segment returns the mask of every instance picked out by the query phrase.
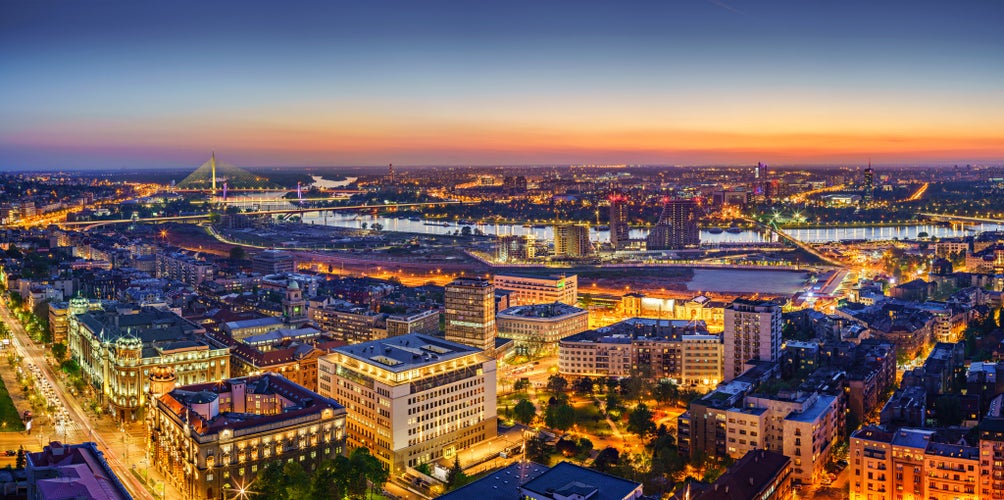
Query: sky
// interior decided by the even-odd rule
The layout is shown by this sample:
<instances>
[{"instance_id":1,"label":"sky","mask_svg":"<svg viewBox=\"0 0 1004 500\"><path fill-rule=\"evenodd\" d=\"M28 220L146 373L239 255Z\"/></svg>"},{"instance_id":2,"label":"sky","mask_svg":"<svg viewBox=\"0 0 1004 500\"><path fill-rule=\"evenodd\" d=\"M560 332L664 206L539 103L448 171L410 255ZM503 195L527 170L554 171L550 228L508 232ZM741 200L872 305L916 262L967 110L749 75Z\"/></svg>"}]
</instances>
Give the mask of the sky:
<instances>
[{"instance_id":1,"label":"sky","mask_svg":"<svg viewBox=\"0 0 1004 500\"><path fill-rule=\"evenodd\" d=\"M14 0L0 3L0 170L98 168L197 167L215 150L219 159L243 166L591 164L861 164L866 162L904 164L1004 163L1004 1L709 0L527 1L207 1Z\"/></svg>"}]
</instances>

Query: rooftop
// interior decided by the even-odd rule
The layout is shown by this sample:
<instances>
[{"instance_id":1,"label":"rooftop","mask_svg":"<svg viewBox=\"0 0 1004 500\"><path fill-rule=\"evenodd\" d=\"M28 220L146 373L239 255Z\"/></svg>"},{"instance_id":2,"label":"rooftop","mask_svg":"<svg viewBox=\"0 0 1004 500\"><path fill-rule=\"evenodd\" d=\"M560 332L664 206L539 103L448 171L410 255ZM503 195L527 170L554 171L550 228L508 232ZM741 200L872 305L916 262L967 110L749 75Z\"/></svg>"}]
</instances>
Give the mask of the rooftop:
<instances>
[{"instance_id":1,"label":"rooftop","mask_svg":"<svg viewBox=\"0 0 1004 500\"><path fill-rule=\"evenodd\" d=\"M395 372L402 372L480 352L483 351L474 347L422 334L413 333L336 348L334 352L348 356L368 364L377 366Z\"/></svg>"},{"instance_id":2,"label":"rooftop","mask_svg":"<svg viewBox=\"0 0 1004 500\"><path fill-rule=\"evenodd\" d=\"M791 462L789 458L779 453L763 450L752 450L740 459L721 476L706 490L694 497L694 500L734 500L758 498L760 493L771 485Z\"/></svg>"},{"instance_id":3,"label":"rooftop","mask_svg":"<svg viewBox=\"0 0 1004 500\"><path fill-rule=\"evenodd\" d=\"M965 446L954 444L931 442L926 451L926 454L949 458L966 459L976 461L979 459L979 447L971 446Z\"/></svg>"},{"instance_id":4,"label":"rooftop","mask_svg":"<svg viewBox=\"0 0 1004 500\"><path fill-rule=\"evenodd\" d=\"M206 332L201 327L171 312L145 307L140 310L105 311L101 310L91 311L77 316L77 321L93 334L107 342L119 341L142 349L141 355L145 358L157 357L164 351L194 349L209 349L202 335Z\"/></svg>"},{"instance_id":5,"label":"rooftop","mask_svg":"<svg viewBox=\"0 0 1004 500\"><path fill-rule=\"evenodd\" d=\"M832 406L836 399L836 396L820 395L812 406L801 412L791 414L785 419L798 422L814 422L818 420L822 414L828 410Z\"/></svg>"},{"instance_id":6,"label":"rooftop","mask_svg":"<svg viewBox=\"0 0 1004 500\"><path fill-rule=\"evenodd\" d=\"M513 273L504 273L495 275L496 278L508 278L531 279L541 279L554 280L578 277L576 274L550 274L545 276Z\"/></svg>"},{"instance_id":7,"label":"rooftop","mask_svg":"<svg viewBox=\"0 0 1004 500\"><path fill-rule=\"evenodd\" d=\"M914 448L926 449L934 432L933 430L919 429L903 428L894 433L892 444L895 446L900 446Z\"/></svg>"},{"instance_id":8,"label":"rooftop","mask_svg":"<svg viewBox=\"0 0 1004 500\"><path fill-rule=\"evenodd\" d=\"M728 309L738 309L740 310L754 308L768 308L779 307L775 302L768 300L760 300L741 298L737 298L725 307Z\"/></svg>"},{"instance_id":9,"label":"rooftop","mask_svg":"<svg viewBox=\"0 0 1004 500\"><path fill-rule=\"evenodd\" d=\"M873 427L864 427L852 433L852 438L854 438L871 441L887 443L892 443L895 433L887 431L883 428L871 426Z\"/></svg>"},{"instance_id":10,"label":"rooftop","mask_svg":"<svg viewBox=\"0 0 1004 500\"><path fill-rule=\"evenodd\" d=\"M592 500L620 500L634 497L633 492L641 489L641 483L630 481L626 479L589 469L567 462L561 462L539 476L523 485L520 489L537 495L541 497L556 499L560 497L569 498L574 494L578 494L582 498L588 498Z\"/></svg>"},{"instance_id":11,"label":"rooftop","mask_svg":"<svg viewBox=\"0 0 1004 500\"><path fill-rule=\"evenodd\" d=\"M57 499L132 500L131 496L111 469L94 443L65 444L55 441L47 445L42 452L29 453L27 457L29 473L34 479L40 498Z\"/></svg>"},{"instance_id":12,"label":"rooftop","mask_svg":"<svg viewBox=\"0 0 1004 500\"><path fill-rule=\"evenodd\" d=\"M264 327L267 326L281 325L282 321L275 317L269 316L267 317L244 320L233 321L225 323L227 329L232 330L244 328Z\"/></svg>"},{"instance_id":13,"label":"rooftop","mask_svg":"<svg viewBox=\"0 0 1004 500\"><path fill-rule=\"evenodd\" d=\"M288 380L281 375L266 373L261 375L229 379L225 381L184 386L171 391L158 400L158 407L162 410L172 413L179 419L189 423L194 434L204 435L213 434L226 429L236 431L296 418L320 414L327 409L344 412L344 407L332 399L320 395ZM281 412L274 414L253 413L252 407L246 412L226 411L233 409L221 404L216 414L202 415L194 405L202 405L218 400L220 394L233 394L235 386L243 386L244 394L275 395L281 403ZM239 403L232 400L231 405Z\"/></svg>"},{"instance_id":14,"label":"rooftop","mask_svg":"<svg viewBox=\"0 0 1004 500\"><path fill-rule=\"evenodd\" d=\"M663 320L644 318L631 318L607 326L583 332L564 338L561 342L587 342L628 343L636 339L642 339L681 340L684 336L693 335L708 336L705 321L669 320Z\"/></svg>"},{"instance_id":15,"label":"rooftop","mask_svg":"<svg viewBox=\"0 0 1004 500\"><path fill-rule=\"evenodd\" d=\"M520 498L519 491L519 486L538 477L550 468L533 462L516 462L504 468L486 475L482 478L463 487L438 497L438 500L512 500Z\"/></svg>"},{"instance_id":16,"label":"rooftop","mask_svg":"<svg viewBox=\"0 0 1004 500\"><path fill-rule=\"evenodd\" d=\"M577 315L586 314L587 310L559 302L548 304L537 304L512 307L504 310L498 313L499 317L538 318L545 319L562 318Z\"/></svg>"},{"instance_id":17,"label":"rooftop","mask_svg":"<svg viewBox=\"0 0 1004 500\"><path fill-rule=\"evenodd\" d=\"M457 278L445 286L449 287L452 286L474 287L478 287L482 288L487 287L491 287L492 283L487 280L479 278L465 277L460 277L462 278Z\"/></svg>"}]
</instances>

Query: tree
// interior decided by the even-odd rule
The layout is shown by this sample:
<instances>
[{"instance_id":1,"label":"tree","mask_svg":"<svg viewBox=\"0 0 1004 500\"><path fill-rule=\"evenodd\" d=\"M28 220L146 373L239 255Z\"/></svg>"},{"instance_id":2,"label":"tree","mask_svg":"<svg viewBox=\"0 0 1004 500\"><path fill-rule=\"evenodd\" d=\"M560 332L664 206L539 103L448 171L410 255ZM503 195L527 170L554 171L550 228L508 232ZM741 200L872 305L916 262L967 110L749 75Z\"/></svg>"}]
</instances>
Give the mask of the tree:
<instances>
[{"instance_id":1,"label":"tree","mask_svg":"<svg viewBox=\"0 0 1004 500\"><path fill-rule=\"evenodd\" d=\"M574 409L566 403L559 403L561 404L552 405L547 408L545 418L545 424L550 428L564 431L572 427L575 421L575 416Z\"/></svg>"},{"instance_id":2,"label":"tree","mask_svg":"<svg viewBox=\"0 0 1004 500\"><path fill-rule=\"evenodd\" d=\"M606 406L606 411L609 412L619 407L621 402L619 397L615 394L611 392L611 393L607 394L606 401L605 400Z\"/></svg>"},{"instance_id":3,"label":"tree","mask_svg":"<svg viewBox=\"0 0 1004 500\"><path fill-rule=\"evenodd\" d=\"M607 447L599 452L593 463L594 468L601 472L608 472L619 463L619 451L615 448Z\"/></svg>"},{"instance_id":4,"label":"tree","mask_svg":"<svg viewBox=\"0 0 1004 500\"><path fill-rule=\"evenodd\" d=\"M79 376L81 371L79 364L75 360L71 359L67 359L60 363L60 369L72 377L75 376Z\"/></svg>"},{"instance_id":5,"label":"tree","mask_svg":"<svg viewBox=\"0 0 1004 500\"><path fill-rule=\"evenodd\" d=\"M574 390L581 394L589 394L593 392L594 385L593 380L587 377L583 377L576 380L574 384Z\"/></svg>"},{"instance_id":6,"label":"tree","mask_svg":"<svg viewBox=\"0 0 1004 500\"><path fill-rule=\"evenodd\" d=\"M953 395L941 395L934 403L934 417L937 421L939 426L956 426L961 424L963 419L963 413L959 399Z\"/></svg>"},{"instance_id":7,"label":"tree","mask_svg":"<svg viewBox=\"0 0 1004 500\"><path fill-rule=\"evenodd\" d=\"M370 454L368 448L358 447L353 450L349 457L349 469L351 470L347 487L347 492L350 498L360 498L365 495L367 487L367 482L372 483L374 487L383 485L387 479L387 474L386 469L383 465L377 458Z\"/></svg>"},{"instance_id":8,"label":"tree","mask_svg":"<svg viewBox=\"0 0 1004 500\"><path fill-rule=\"evenodd\" d=\"M229 257L231 261L241 261L247 258L246 250L240 246L233 246L229 251Z\"/></svg>"},{"instance_id":9,"label":"tree","mask_svg":"<svg viewBox=\"0 0 1004 500\"><path fill-rule=\"evenodd\" d=\"M466 237L470 237L472 233L472 228L469 226L463 226L461 229L461 236Z\"/></svg>"},{"instance_id":10,"label":"tree","mask_svg":"<svg viewBox=\"0 0 1004 500\"><path fill-rule=\"evenodd\" d=\"M301 498L305 498L310 492L311 483L306 472L298 462L288 462L282 467L284 492L285 492L284 498L294 499Z\"/></svg>"},{"instance_id":11,"label":"tree","mask_svg":"<svg viewBox=\"0 0 1004 500\"><path fill-rule=\"evenodd\" d=\"M281 461L269 462L258 475L256 479L254 491L250 497L254 500L259 500L280 499L285 498L285 484L282 468L283 466Z\"/></svg>"},{"instance_id":12,"label":"tree","mask_svg":"<svg viewBox=\"0 0 1004 500\"><path fill-rule=\"evenodd\" d=\"M447 475L447 490L453 490L459 488L469 483L471 479L464 472L459 461L459 455L455 455L455 460L453 465Z\"/></svg>"},{"instance_id":13,"label":"tree","mask_svg":"<svg viewBox=\"0 0 1004 500\"><path fill-rule=\"evenodd\" d=\"M550 376L547 383L547 389L555 395L564 394L568 388L568 382L565 378L560 375L555 374Z\"/></svg>"},{"instance_id":14,"label":"tree","mask_svg":"<svg viewBox=\"0 0 1004 500\"><path fill-rule=\"evenodd\" d=\"M317 500L344 500L348 494L348 486L353 477L360 475L353 470L349 458L343 455L337 455L333 461L325 461L319 470L315 472L311 486L311 498Z\"/></svg>"},{"instance_id":15,"label":"tree","mask_svg":"<svg viewBox=\"0 0 1004 500\"><path fill-rule=\"evenodd\" d=\"M525 399L521 399L513 408L513 412L515 420L525 425L529 425L537 415L537 409L533 403Z\"/></svg>"},{"instance_id":16,"label":"tree","mask_svg":"<svg viewBox=\"0 0 1004 500\"><path fill-rule=\"evenodd\" d=\"M656 400L661 403L674 402L678 399L679 393L678 387L673 383L669 381L661 381L653 388L653 395Z\"/></svg>"},{"instance_id":17,"label":"tree","mask_svg":"<svg viewBox=\"0 0 1004 500\"><path fill-rule=\"evenodd\" d=\"M531 461L547 466L550 462L549 457L551 453L551 448L540 435L537 435L526 441L526 457Z\"/></svg>"},{"instance_id":18,"label":"tree","mask_svg":"<svg viewBox=\"0 0 1004 500\"><path fill-rule=\"evenodd\" d=\"M367 470L367 478L375 488L378 487L382 487L389 479L389 471L387 467L375 457L371 457L370 466Z\"/></svg>"},{"instance_id":19,"label":"tree","mask_svg":"<svg viewBox=\"0 0 1004 500\"><path fill-rule=\"evenodd\" d=\"M67 347L64 343L60 342L52 345L52 348L51 348L53 355L57 362L62 362L66 355L67 351Z\"/></svg>"},{"instance_id":20,"label":"tree","mask_svg":"<svg viewBox=\"0 0 1004 500\"><path fill-rule=\"evenodd\" d=\"M630 412L628 420L627 430L641 437L643 437L656 431L656 427L652 419L652 413L645 404L639 404Z\"/></svg>"},{"instance_id":21,"label":"tree","mask_svg":"<svg viewBox=\"0 0 1004 500\"><path fill-rule=\"evenodd\" d=\"M592 441L584 437L578 439L577 443L578 449L577 455L581 459L587 458L594 447Z\"/></svg>"},{"instance_id":22,"label":"tree","mask_svg":"<svg viewBox=\"0 0 1004 500\"><path fill-rule=\"evenodd\" d=\"M517 392L523 392L529 389L531 385L529 378L521 378L515 382L513 386L513 390Z\"/></svg>"},{"instance_id":23,"label":"tree","mask_svg":"<svg viewBox=\"0 0 1004 500\"><path fill-rule=\"evenodd\" d=\"M366 493L366 481L371 481L373 475L372 471L376 468L383 467L379 460L369 454L369 450L360 447L353 450L348 456L348 467L349 471L347 488L348 498L362 498Z\"/></svg>"}]
</instances>

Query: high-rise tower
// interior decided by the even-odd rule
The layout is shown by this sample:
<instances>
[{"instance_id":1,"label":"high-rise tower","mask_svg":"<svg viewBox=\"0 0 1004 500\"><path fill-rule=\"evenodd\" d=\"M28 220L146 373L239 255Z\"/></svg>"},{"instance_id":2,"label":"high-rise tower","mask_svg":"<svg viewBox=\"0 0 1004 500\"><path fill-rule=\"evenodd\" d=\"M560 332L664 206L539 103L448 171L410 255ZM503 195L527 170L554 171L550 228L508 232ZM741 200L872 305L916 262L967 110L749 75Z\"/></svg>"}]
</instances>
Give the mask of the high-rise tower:
<instances>
[{"instance_id":1,"label":"high-rise tower","mask_svg":"<svg viewBox=\"0 0 1004 500\"><path fill-rule=\"evenodd\" d=\"M496 332L495 317L495 294L493 284L487 280L476 278L458 278L445 286L445 339L471 346L490 352L494 352Z\"/></svg>"},{"instance_id":2,"label":"high-rise tower","mask_svg":"<svg viewBox=\"0 0 1004 500\"><path fill-rule=\"evenodd\" d=\"M697 222L697 203L692 199L677 199L663 198L664 207L658 223L654 226L647 238L646 245L648 250L676 250L700 245L700 237Z\"/></svg>"},{"instance_id":3,"label":"high-rise tower","mask_svg":"<svg viewBox=\"0 0 1004 500\"><path fill-rule=\"evenodd\" d=\"M725 307L725 315L723 339L724 343L723 381L729 381L742 373L746 362L752 360L775 361L779 358L781 342L781 308L774 302L742 299L737 299Z\"/></svg>"},{"instance_id":4,"label":"high-rise tower","mask_svg":"<svg viewBox=\"0 0 1004 500\"><path fill-rule=\"evenodd\" d=\"M864 191L862 197L864 201L868 202L872 201L874 193L874 172L869 161L868 167L864 170L863 179L863 185Z\"/></svg>"},{"instance_id":5,"label":"high-rise tower","mask_svg":"<svg viewBox=\"0 0 1004 500\"><path fill-rule=\"evenodd\" d=\"M211 170L212 184L211 186L212 194L216 195L217 187L216 180L217 182L216 173L215 151L213 151L211 155L211 161L210 159L211 166Z\"/></svg>"},{"instance_id":6,"label":"high-rise tower","mask_svg":"<svg viewBox=\"0 0 1004 500\"><path fill-rule=\"evenodd\" d=\"M620 193L614 193L609 196L610 210L609 222L610 242L615 251L626 247L629 241L629 234L630 228L627 222L627 197Z\"/></svg>"},{"instance_id":7,"label":"high-rise tower","mask_svg":"<svg viewBox=\"0 0 1004 500\"><path fill-rule=\"evenodd\" d=\"M589 226L585 224L558 224L553 227L554 235L554 255L560 257L572 257L572 258L588 256L591 252L591 247L589 239Z\"/></svg>"}]
</instances>

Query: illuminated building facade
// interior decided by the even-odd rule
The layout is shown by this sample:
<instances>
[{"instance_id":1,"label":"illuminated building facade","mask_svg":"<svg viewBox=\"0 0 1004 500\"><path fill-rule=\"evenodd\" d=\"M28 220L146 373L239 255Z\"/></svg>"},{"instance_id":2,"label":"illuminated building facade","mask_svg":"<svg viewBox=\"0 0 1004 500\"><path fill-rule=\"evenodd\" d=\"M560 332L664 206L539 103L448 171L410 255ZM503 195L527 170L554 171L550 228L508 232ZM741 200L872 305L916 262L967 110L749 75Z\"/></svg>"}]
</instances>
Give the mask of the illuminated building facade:
<instances>
[{"instance_id":1,"label":"illuminated building facade","mask_svg":"<svg viewBox=\"0 0 1004 500\"><path fill-rule=\"evenodd\" d=\"M630 239L630 228L628 224L627 205L628 197L620 193L610 194L608 199L610 204L609 226L610 238L610 243L614 250L624 249L628 246Z\"/></svg>"},{"instance_id":2,"label":"illuminated building facade","mask_svg":"<svg viewBox=\"0 0 1004 500\"><path fill-rule=\"evenodd\" d=\"M589 240L589 226L585 224L560 224L553 227L554 237L554 255L558 257L575 258L589 256L592 252L591 244Z\"/></svg>"},{"instance_id":3,"label":"illuminated building facade","mask_svg":"<svg viewBox=\"0 0 1004 500\"><path fill-rule=\"evenodd\" d=\"M509 307L538 304L548 304L559 302L572 306L576 305L578 300L577 275L559 275L547 277L538 277L511 275L494 275L493 283L496 290L504 290L509 292Z\"/></svg>"},{"instance_id":4,"label":"illuminated building facade","mask_svg":"<svg viewBox=\"0 0 1004 500\"><path fill-rule=\"evenodd\" d=\"M698 224L697 203L691 199L673 199L665 198L663 210L659 220L650 232L646 240L646 250L675 250L699 247L700 239Z\"/></svg>"},{"instance_id":5,"label":"illuminated building facade","mask_svg":"<svg viewBox=\"0 0 1004 500\"><path fill-rule=\"evenodd\" d=\"M777 361L780 355L782 322L780 306L772 302L742 299L737 299L725 307L724 334L724 381L731 380L743 372L745 363L750 360Z\"/></svg>"},{"instance_id":6,"label":"illuminated building facade","mask_svg":"<svg viewBox=\"0 0 1004 500\"><path fill-rule=\"evenodd\" d=\"M495 290L491 282L477 278L459 278L445 286L445 338L450 341L465 344L486 351L493 351L496 335L495 304Z\"/></svg>"},{"instance_id":7,"label":"illuminated building facade","mask_svg":"<svg viewBox=\"0 0 1004 500\"><path fill-rule=\"evenodd\" d=\"M540 304L512 307L499 312L496 319L499 337L516 340L516 350L530 353L553 352L557 349L558 340L585 331L588 327L588 311L559 302L548 304Z\"/></svg>"},{"instance_id":8,"label":"illuminated building facade","mask_svg":"<svg viewBox=\"0 0 1004 500\"><path fill-rule=\"evenodd\" d=\"M403 473L405 469L444 458L448 460L457 452L497 436L496 393L496 361L478 348L421 334L409 334L338 348L319 360L319 393L345 403L348 412L347 435L349 448L366 447L389 468L391 475Z\"/></svg>"},{"instance_id":9,"label":"illuminated building facade","mask_svg":"<svg viewBox=\"0 0 1004 500\"><path fill-rule=\"evenodd\" d=\"M654 380L669 379L681 385L694 386L715 386L721 380L722 368L722 345L720 336L707 334L703 323L680 320L660 320L633 318L612 325L570 336L558 341L559 351L558 364L559 374L571 376L607 377L626 377L641 373Z\"/></svg>"},{"instance_id":10,"label":"illuminated building facade","mask_svg":"<svg viewBox=\"0 0 1004 500\"><path fill-rule=\"evenodd\" d=\"M105 402L118 419L136 419L150 397L159 396L151 377L166 370L169 376L183 384L201 383L221 380L230 376L229 349L208 341L203 329L171 312L148 308L137 310L91 311L70 316L67 338L69 353L78 363L85 378L97 387Z\"/></svg>"},{"instance_id":11,"label":"illuminated building facade","mask_svg":"<svg viewBox=\"0 0 1004 500\"><path fill-rule=\"evenodd\" d=\"M230 379L214 383L185 386L173 390L158 399L150 422L151 463L189 499L213 499L233 496L234 491L246 490L258 475L270 462L296 462L309 472L344 452L346 410L342 405L275 374Z\"/></svg>"}]
</instances>

